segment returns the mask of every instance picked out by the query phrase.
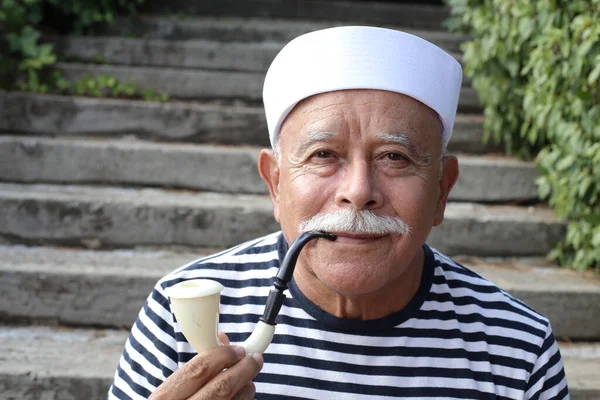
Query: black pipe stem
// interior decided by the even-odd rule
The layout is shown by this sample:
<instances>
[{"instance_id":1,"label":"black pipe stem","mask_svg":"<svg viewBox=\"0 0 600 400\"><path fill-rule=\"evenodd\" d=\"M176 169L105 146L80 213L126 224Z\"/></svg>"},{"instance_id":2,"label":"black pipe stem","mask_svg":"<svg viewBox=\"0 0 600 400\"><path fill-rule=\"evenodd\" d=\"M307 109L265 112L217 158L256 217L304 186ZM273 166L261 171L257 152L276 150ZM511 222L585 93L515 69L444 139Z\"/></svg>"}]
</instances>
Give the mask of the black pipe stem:
<instances>
[{"instance_id":1,"label":"black pipe stem","mask_svg":"<svg viewBox=\"0 0 600 400\"><path fill-rule=\"evenodd\" d=\"M337 236L326 232L316 231L310 231L302 234L293 242L285 256L283 261L275 278L274 287L270 292L266 303L263 315L260 320L271 325L275 325L275 321L277 317L285 299L284 291L288 289L288 285L292 278L296 263L300 253L304 246L311 240L317 238L325 238L332 241L337 239Z\"/></svg>"}]
</instances>

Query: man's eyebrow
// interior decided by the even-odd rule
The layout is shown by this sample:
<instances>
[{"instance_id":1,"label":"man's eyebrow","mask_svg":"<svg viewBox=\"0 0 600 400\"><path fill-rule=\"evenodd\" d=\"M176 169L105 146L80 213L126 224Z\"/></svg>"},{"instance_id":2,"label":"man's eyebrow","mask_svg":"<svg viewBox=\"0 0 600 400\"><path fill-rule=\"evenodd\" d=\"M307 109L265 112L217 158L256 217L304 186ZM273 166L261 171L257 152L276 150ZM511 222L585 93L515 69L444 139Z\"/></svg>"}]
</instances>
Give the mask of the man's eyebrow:
<instances>
[{"instance_id":1,"label":"man's eyebrow","mask_svg":"<svg viewBox=\"0 0 600 400\"><path fill-rule=\"evenodd\" d=\"M308 148L316 142L321 141L327 140L333 137L337 136L337 133L328 131L316 131L308 133L308 134L302 145L300 145L297 151L297 154L301 154L305 152Z\"/></svg>"},{"instance_id":2,"label":"man's eyebrow","mask_svg":"<svg viewBox=\"0 0 600 400\"><path fill-rule=\"evenodd\" d=\"M378 135L380 139L386 142L396 143L401 145L407 148L411 153L420 158L428 158L430 154L422 154L419 149L407 134L399 132L395 133L383 132Z\"/></svg>"}]
</instances>

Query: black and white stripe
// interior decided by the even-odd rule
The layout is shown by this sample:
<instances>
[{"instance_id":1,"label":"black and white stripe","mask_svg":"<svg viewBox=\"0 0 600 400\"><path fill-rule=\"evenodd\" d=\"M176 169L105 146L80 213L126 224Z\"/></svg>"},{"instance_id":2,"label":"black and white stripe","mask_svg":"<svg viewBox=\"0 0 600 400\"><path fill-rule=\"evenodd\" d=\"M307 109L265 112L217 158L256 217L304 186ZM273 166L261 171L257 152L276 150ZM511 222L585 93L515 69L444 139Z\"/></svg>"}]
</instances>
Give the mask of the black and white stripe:
<instances>
[{"instance_id":1,"label":"black and white stripe","mask_svg":"<svg viewBox=\"0 0 600 400\"><path fill-rule=\"evenodd\" d=\"M426 259L421 286L412 301L400 312L375 321L355 321L339 319L322 311L303 296L294 283L280 313L275 338L265 354L265 366L256 379L257 399L294 398L323 399L557 399L568 398L567 386L559 351L548 320L490 282L425 245ZM144 399L172 373L195 355L172 316L164 289L182 280L208 277L222 283L220 330L227 333L232 343L242 342L249 336L262 312L274 276L287 249L283 236L278 232L181 267L159 281L141 311L129 337L109 394L110 399Z\"/></svg>"}]
</instances>

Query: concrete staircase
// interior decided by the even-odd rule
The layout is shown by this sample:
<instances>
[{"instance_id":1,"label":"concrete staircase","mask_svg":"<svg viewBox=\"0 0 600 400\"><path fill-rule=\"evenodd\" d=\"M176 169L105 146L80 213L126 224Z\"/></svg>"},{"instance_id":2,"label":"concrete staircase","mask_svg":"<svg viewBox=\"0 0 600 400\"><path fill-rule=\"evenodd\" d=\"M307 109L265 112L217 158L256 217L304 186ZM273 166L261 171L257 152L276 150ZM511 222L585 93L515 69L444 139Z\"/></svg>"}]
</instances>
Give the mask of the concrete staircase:
<instances>
[{"instance_id":1,"label":"concrete staircase","mask_svg":"<svg viewBox=\"0 0 600 400\"><path fill-rule=\"evenodd\" d=\"M406 28L460 56L459 44L466 38L445 32L440 25L448 12L441 6L383 3L263 0L186 2L154 0L144 17L121 20L98 37L69 37L56 39L61 53L76 62L60 63L60 69L70 78L103 73L169 94L172 100L166 103L0 92L0 337L0 399L104 399L129 329L152 286L162 275L202 255L278 229L265 188L257 174L255 165L260 146L268 146L268 137L260 97L262 81L270 61L287 40L307 31L331 26L358 23ZM475 93L467 81L464 85L450 150L460 158L461 178L453 191L445 222L432 233L429 242L516 295L549 318L560 341L573 399L600 399L600 279L592 274L579 273L550 266L542 256L565 234L565 225L545 206L538 203L534 181L537 175L534 165L499 155L497 146L481 143L483 115ZM179 14L164 17L164 3Z\"/></svg>"}]
</instances>

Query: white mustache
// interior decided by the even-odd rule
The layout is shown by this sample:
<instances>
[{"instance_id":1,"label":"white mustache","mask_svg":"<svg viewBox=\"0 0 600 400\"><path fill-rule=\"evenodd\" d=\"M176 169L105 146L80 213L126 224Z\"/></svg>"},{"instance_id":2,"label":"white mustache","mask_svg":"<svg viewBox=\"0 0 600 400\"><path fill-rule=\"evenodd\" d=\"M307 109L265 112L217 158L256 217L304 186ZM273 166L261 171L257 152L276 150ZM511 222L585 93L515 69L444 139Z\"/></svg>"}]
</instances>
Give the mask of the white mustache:
<instances>
[{"instance_id":1,"label":"white mustache","mask_svg":"<svg viewBox=\"0 0 600 400\"><path fill-rule=\"evenodd\" d=\"M315 231L342 232L365 234L384 235L388 234L405 235L410 234L410 226L399 217L385 216L380 216L369 210L358 210L346 208L328 213L320 213L307 220L302 222L299 226L299 232Z\"/></svg>"}]
</instances>

